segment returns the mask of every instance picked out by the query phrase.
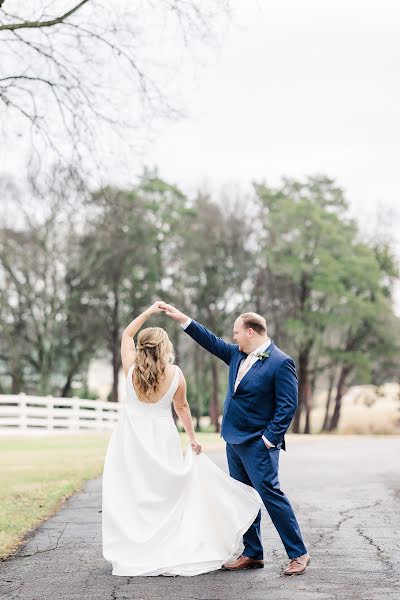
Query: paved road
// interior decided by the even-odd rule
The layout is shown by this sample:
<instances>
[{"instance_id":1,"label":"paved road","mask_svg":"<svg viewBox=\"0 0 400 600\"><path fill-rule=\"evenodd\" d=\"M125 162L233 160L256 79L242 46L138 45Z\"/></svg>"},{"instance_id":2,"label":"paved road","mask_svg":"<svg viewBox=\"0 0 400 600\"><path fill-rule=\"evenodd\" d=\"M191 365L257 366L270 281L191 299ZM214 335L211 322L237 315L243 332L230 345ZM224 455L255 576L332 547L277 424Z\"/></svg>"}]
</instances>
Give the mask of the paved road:
<instances>
[{"instance_id":1,"label":"paved road","mask_svg":"<svg viewBox=\"0 0 400 600\"><path fill-rule=\"evenodd\" d=\"M266 569L236 573L220 571L189 578L112 577L110 566L101 555L101 478L88 482L82 492L71 497L58 513L38 528L17 555L0 564L0 598L11 600L125 600L248 600L379 600L399 600L400 593L400 437L344 437L296 439L290 438L287 453L281 452L281 487L286 492L295 508L313 561L306 573L298 577L282 577L281 570L287 563L287 557L267 514L263 514L263 533ZM221 467L226 468L224 453L209 454Z\"/></svg>"}]
</instances>

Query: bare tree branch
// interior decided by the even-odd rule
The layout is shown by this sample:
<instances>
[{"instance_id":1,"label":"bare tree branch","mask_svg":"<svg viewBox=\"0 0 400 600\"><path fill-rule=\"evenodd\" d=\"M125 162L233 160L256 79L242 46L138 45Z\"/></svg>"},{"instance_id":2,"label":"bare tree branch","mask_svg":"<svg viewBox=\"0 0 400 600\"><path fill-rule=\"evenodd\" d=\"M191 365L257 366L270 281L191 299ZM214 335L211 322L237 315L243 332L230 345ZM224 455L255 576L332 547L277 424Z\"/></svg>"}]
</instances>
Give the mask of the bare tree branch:
<instances>
[{"instance_id":1,"label":"bare tree branch","mask_svg":"<svg viewBox=\"0 0 400 600\"><path fill-rule=\"evenodd\" d=\"M62 23L70 16L79 10L82 6L86 4L89 0L82 0L80 3L59 17L51 20L45 21L27 21L20 23L16 23L0 25L0 30L10 30L34 28L38 28L51 27L58 24ZM0 9L4 1L4 0L0 2Z\"/></svg>"},{"instance_id":2,"label":"bare tree branch","mask_svg":"<svg viewBox=\"0 0 400 600\"><path fill-rule=\"evenodd\" d=\"M39 172L52 158L80 166L83 171L99 177L111 160L118 162L118 171L131 169L131 157L143 144L161 119L176 120L184 115L177 102L180 97L178 64L183 62L176 52L181 51L187 65L187 57L196 62L195 56L189 56L188 50L205 46L212 40L218 21L217 16L227 17L227 0L204 0L200 8L194 0L146 0L140 4L120 2L104 3L99 0L75 1L72 9L60 8L67 0L38 0L20 5L25 17L5 12L3 0L0 4L0 50L2 58L0 66L0 131L3 135L2 145L9 136L13 142L21 140L21 152L25 153L31 144L30 168Z\"/></svg>"}]
</instances>

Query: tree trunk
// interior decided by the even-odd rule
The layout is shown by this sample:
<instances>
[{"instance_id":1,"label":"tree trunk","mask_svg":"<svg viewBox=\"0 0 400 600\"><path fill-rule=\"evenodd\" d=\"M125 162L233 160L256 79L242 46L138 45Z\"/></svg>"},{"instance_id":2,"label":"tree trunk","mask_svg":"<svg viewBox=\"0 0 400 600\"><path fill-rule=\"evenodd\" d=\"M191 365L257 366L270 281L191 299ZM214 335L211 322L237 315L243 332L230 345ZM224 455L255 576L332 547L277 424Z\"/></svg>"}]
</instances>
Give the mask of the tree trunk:
<instances>
[{"instance_id":1,"label":"tree trunk","mask_svg":"<svg viewBox=\"0 0 400 600\"><path fill-rule=\"evenodd\" d=\"M11 394L19 394L21 391L21 387L22 381L21 372L19 368L14 368L12 369L11 378Z\"/></svg>"},{"instance_id":2,"label":"tree trunk","mask_svg":"<svg viewBox=\"0 0 400 600\"><path fill-rule=\"evenodd\" d=\"M118 383L119 373L121 366L121 362L120 357L118 351L114 351L112 359L113 375L112 391L111 398L111 402L118 402Z\"/></svg>"},{"instance_id":3,"label":"tree trunk","mask_svg":"<svg viewBox=\"0 0 400 600\"><path fill-rule=\"evenodd\" d=\"M340 418L341 405L341 401L344 394L346 381L347 378L352 369L352 366L343 366L341 369L338 381L335 399L335 404L333 413L328 426L328 431L332 431L337 429Z\"/></svg>"},{"instance_id":4,"label":"tree trunk","mask_svg":"<svg viewBox=\"0 0 400 600\"><path fill-rule=\"evenodd\" d=\"M119 305L118 288L117 283L115 283L114 292L114 303L112 313L112 320L111 343L112 363L113 377L111 399L112 402L118 402L118 383L119 373L121 365L120 350L119 321L118 322Z\"/></svg>"},{"instance_id":5,"label":"tree trunk","mask_svg":"<svg viewBox=\"0 0 400 600\"><path fill-rule=\"evenodd\" d=\"M212 385L212 393L210 403L210 416L211 424L215 426L215 430L218 434L220 432L219 419L219 388L218 367L216 359L212 356L211 361Z\"/></svg>"},{"instance_id":6,"label":"tree trunk","mask_svg":"<svg viewBox=\"0 0 400 600\"><path fill-rule=\"evenodd\" d=\"M200 383L200 357L199 348L198 344L194 344L194 366L195 396L194 414L195 420L195 431L201 431L200 421L202 410L201 394Z\"/></svg>"},{"instance_id":7,"label":"tree trunk","mask_svg":"<svg viewBox=\"0 0 400 600\"><path fill-rule=\"evenodd\" d=\"M298 390L298 406L293 419L292 426L292 433L300 433L300 427L301 415L304 409L307 404L307 398L309 383L308 362L309 364L309 350L304 351L300 352L299 359L299 366L298 377L299 381Z\"/></svg>"},{"instance_id":8,"label":"tree trunk","mask_svg":"<svg viewBox=\"0 0 400 600\"><path fill-rule=\"evenodd\" d=\"M254 287L255 301L255 310L258 314L262 314L262 307L265 300L265 296L264 292L265 286L265 275L263 267L260 266L257 272L256 279Z\"/></svg>"},{"instance_id":9,"label":"tree trunk","mask_svg":"<svg viewBox=\"0 0 400 600\"><path fill-rule=\"evenodd\" d=\"M307 379L305 393L304 405L305 411L305 421L304 434L311 434L311 419L312 397L312 386L311 382Z\"/></svg>"},{"instance_id":10,"label":"tree trunk","mask_svg":"<svg viewBox=\"0 0 400 600\"><path fill-rule=\"evenodd\" d=\"M72 371L70 371L67 376L66 382L65 383L61 391L61 397L68 397L70 393L71 389L71 386L73 378L74 372Z\"/></svg>"},{"instance_id":11,"label":"tree trunk","mask_svg":"<svg viewBox=\"0 0 400 600\"><path fill-rule=\"evenodd\" d=\"M306 395L306 399L305 406L306 416L304 432L306 434L311 434L311 412L313 404L313 400L315 391L317 377L315 371L309 383Z\"/></svg>"},{"instance_id":12,"label":"tree trunk","mask_svg":"<svg viewBox=\"0 0 400 600\"><path fill-rule=\"evenodd\" d=\"M332 397L333 387L335 377L335 373L334 370L332 370L329 377L329 381L328 392L326 402L324 421L321 429L321 433L328 430L328 423L329 419L330 407Z\"/></svg>"},{"instance_id":13,"label":"tree trunk","mask_svg":"<svg viewBox=\"0 0 400 600\"><path fill-rule=\"evenodd\" d=\"M178 364L180 363L180 346L179 342L181 338L181 332L177 330L179 328L175 328L172 335L172 341L174 350L175 358L175 363Z\"/></svg>"},{"instance_id":14,"label":"tree trunk","mask_svg":"<svg viewBox=\"0 0 400 600\"><path fill-rule=\"evenodd\" d=\"M46 360L47 356L43 361L40 366L41 367L40 372L38 391L38 395L43 396L51 393L50 386L50 372L49 361Z\"/></svg>"}]
</instances>

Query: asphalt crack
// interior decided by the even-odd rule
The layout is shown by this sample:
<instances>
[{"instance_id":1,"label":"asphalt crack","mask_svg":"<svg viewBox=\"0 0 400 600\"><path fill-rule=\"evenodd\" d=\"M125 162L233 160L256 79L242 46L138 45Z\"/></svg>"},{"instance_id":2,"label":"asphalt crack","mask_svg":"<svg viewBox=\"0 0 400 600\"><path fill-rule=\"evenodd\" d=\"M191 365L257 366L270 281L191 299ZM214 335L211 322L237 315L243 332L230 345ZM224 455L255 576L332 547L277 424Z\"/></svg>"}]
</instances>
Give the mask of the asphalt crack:
<instances>
[{"instance_id":1,"label":"asphalt crack","mask_svg":"<svg viewBox=\"0 0 400 600\"><path fill-rule=\"evenodd\" d=\"M373 546L379 559L384 562L385 565L389 566L389 558L383 549L374 541L372 537L368 536L361 528L362 527L358 526L355 529L358 534L372 546Z\"/></svg>"},{"instance_id":2,"label":"asphalt crack","mask_svg":"<svg viewBox=\"0 0 400 600\"><path fill-rule=\"evenodd\" d=\"M331 540L334 538L334 534L338 532L344 523L355 518L358 512L362 510L372 509L381 504L381 499L372 504L353 507L337 512L341 517L336 524L330 526L328 531L319 532L319 536L314 545L315 546L319 544L323 541ZM348 514L350 513L356 513L354 514Z\"/></svg>"}]
</instances>

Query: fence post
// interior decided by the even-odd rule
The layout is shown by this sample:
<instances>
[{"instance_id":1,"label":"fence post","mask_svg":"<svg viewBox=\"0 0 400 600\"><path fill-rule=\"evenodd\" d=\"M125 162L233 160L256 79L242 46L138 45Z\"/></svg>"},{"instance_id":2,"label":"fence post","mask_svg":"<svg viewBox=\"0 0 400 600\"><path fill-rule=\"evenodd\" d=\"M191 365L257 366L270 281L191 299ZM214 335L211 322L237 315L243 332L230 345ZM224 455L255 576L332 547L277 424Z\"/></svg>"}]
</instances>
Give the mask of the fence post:
<instances>
[{"instance_id":1,"label":"fence post","mask_svg":"<svg viewBox=\"0 0 400 600\"><path fill-rule=\"evenodd\" d=\"M20 400L20 428L22 432L26 432L27 430L27 398L25 393L21 393L19 394Z\"/></svg>"},{"instance_id":2,"label":"fence post","mask_svg":"<svg viewBox=\"0 0 400 600\"><path fill-rule=\"evenodd\" d=\"M72 404L73 410L70 429L73 431L79 431L80 419L79 420L80 412L80 408L79 404L80 398L75 396L72 398L73 406Z\"/></svg>"},{"instance_id":3,"label":"fence post","mask_svg":"<svg viewBox=\"0 0 400 600\"><path fill-rule=\"evenodd\" d=\"M103 422L102 418L103 414L103 410L102 405L98 404L96 407L95 412L96 410L96 431L100 432L103 431Z\"/></svg>"},{"instance_id":4,"label":"fence post","mask_svg":"<svg viewBox=\"0 0 400 600\"><path fill-rule=\"evenodd\" d=\"M54 399L51 395L47 395L46 398L48 403L47 406L48 413L47 424L47 430L50 431L54 431Z\"/></svg>"}]
</instances>

